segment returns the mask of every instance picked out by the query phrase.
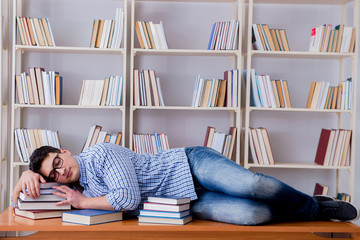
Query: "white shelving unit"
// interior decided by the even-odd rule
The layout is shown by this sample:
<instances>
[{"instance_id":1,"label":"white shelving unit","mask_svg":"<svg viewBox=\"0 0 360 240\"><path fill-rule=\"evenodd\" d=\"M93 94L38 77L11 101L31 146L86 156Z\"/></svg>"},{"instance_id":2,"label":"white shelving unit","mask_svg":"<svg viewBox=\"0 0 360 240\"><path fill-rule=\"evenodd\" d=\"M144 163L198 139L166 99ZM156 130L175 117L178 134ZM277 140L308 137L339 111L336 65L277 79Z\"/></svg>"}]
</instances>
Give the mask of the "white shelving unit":
<instances>
[{"instance_id":1,"label":"white shelving unit","mask_svg":"<svg viewBox=\"0 0 360 240\"><path fill-rule=\"evenodd\" d=\"M240 149L241 111L239 107L191 107L191 101L196 75L210 75L203 78L223 78L223 72L226 70L243 68L242 46L242 35L244 28L245 10L243 1L224 0L199 0L193 1L181 0L177 1L165 0L131 0L131 21L130 25L131 33L130 74L129 147L133 146L132 137L133 133L142 133L163 132L168 134L170 147L184 147L194 145L203 145L207 125L213 125L217 131L222 128L226 131L232 126L237 127L237 136L234 148L233 160L240 164ZM158 107L152 106L135 106L133 100L133 69L150 69L155 71L160 78L161 86L164 97L165 106ZM227 21L232 19L240 21L237 50L207 50L207 46L210 36L211 26L217 21ZM156 22L163 21L169 49L141 49L135 31L135 21L151 21ZM215 60L225 58L228 63L223 64L224 68L215 73L209 69L209 74L186 66L187 62L196 59ZM226 13L222 12L218 17L211 14L209 9L207 23L201 22L201 15L207 11L201 7L216 9L220 5L226 8ZM191 6L198 10L199 16L193 16L188 19L176 19L182 11L188 15L187 9ZM206 29L206 36L191 36L196 29L190 21ZM219 124L212 121L212 114L226 116L228 122ZM201 121L198 132L186 133L187 124L194 125L197 121ZM154 123L153 128L143 127L141 122L151 118ZM184 65L178 65L174 70L170 65L163 68L162 64L168 63L181 61ZM184 95L185 97L177 101L169 99L178 95ZM159 59L159 65L154 64L153 58ZM173 16L171 11L176 8L177 16ZM181 81L183 83L174 86L172 82ZM157 121L153 118L162 115ZM240 106L240 95L238 101L238 106ZM156 124L156 122L163 122L163 124ZM241 93L241 85L238 92ZM178 24L183 24L178 28Z\"/></svg>"},{"instance_id":2,"label":"white shelving unit","mask_svg":"<svg viewBox=\"0 0 360 240\"><path fill-rule=\"evenodd\" d=\"M328 170L335 171L336 177L336 193L340 192L341 180L340 173L344 171L348 173L348 192L353 198L354 194L355 151L356 149L355 141L356 123L356 102L357 96L356 92L358 77L357 69L358 65L358 45L356 40L355 52L351 53L342 53L310 52L306 49L286 52L282 51L261 51L252 49L252 23L260 24L268 22L256 22L254 21L257 5L262 3L261 7L273 10L284 5L293 5L294 9L296 5L302 8L315 6L326 11L326 6L337 7L340 12L340 18L337 24L343 24L354 27L358 37L359 23L359 0L350 1L334 0L329 1L317 0L311 1L295 0L291 1L279 0L270 1L256 0L248 0L247 51L247 77L247 83L250 83L250 70L257 67L261 68L261 60L268 59L284 59L290 62L297 60L310 61L314 63L313 67L324 61L334 61L338 63L338 68L334 69L330 67L324 70L338 72L337 82L343 81L348 77L352 77L353 81L353 105L351 110L343 110L311 109L305 108L307 95L302 96L304 99L304 106L298 104L292 108L263 108L250 106L250 84L246 84L245 105L244 134L245 138L243 155L245 160L243 165L247 168L260 169L258 168L277 169L291 169ZM251 117L255 114L261 114L262 117L272 114L282 114L277 117L285 119L293 114L298 114L305 123L308 122L310 126L314 121L323 121L325 117L314 120L315 117L307 118L316 114L316 116L335 116L337 124L331 126L333 128L346 128L352 130L350 162L349 166L339 167L333 167L321 166L314 163L315 155L309 161L289 162L283 159L277 160L275 157L275 165L261 165L250 162L249 137L249 127L258 127L253 125L254 119ZM315 153L317 146L317 141L320 135L321 126L318 130L316 142L312 149L303 149L304 152L310 151ZM290 20L278 15L278 22L283 23ZM314 13L304 13L309 19L316 18ZM290 97L298 94L298 89L292 89ZM350 64L351 68L350 75L348 75L345 66ZM297 41L309 41L310 33L309 35ZM307 92L310 84L304 82L303 86L305 87ZM272 146L282 144L277 142L272 142ZM350 11L351 20L346 21ZM312 79L312 81L320 81L325 79ZM325 124L323 128L329 128L329 124ZM302 148L301 144L297 144L296 148ZM329 23L332 15L328 13ZM300 24L291 26L296 29ZM261 20L261 16L257 16L257 21ZM283 69L279 67L279 76ZM346 8L349 4L353 4L350 8ZM319 23L314 23L314 27ZM286 148L282 150L286 153ZM271 140L271 131L269 134ZM289 159L294 156L288 156ZM292 42L289 43L291 48ZM291 84L290 78L288 83ZM291 131L287 134L291 135ZM278 26L271 26L275 28Z\"/></svg>"},{"instance_id":3,"label":"white shelving unit","mask_svg":"<svg viewBox=\"0 0 360 240\"><path fill-rule=\"evenodd\" d=\"M79 154L92 124L99 124L107 131L123 131L121 145L125 145L126 103L127 55L127 0L108 1L98 0L88 1L84 0L72 1L65 1L58 3L54 1L50 4L49 9L43 8L40 13L32 7L43 0L33 0L27 1L13 0L13 16L36 17L49 17L56 46L50 47L20 45L17 27L14 20L12 31L12 68L10 82L12 87L11 102L11 145L10 160L11 164L10 177L10 188L11 192L21 170L27 167L28 163L21 162L16 150L14 132L16 128L41 128L59 132L62 148L70 150L75 154ZM15 76L23 72L28 72L28 67L44 67L45 71L54 70L59 71L63 79L62 105L43 105L19 104L15 96ZM119 75L124 77L121 106L90 106L78 105L80 93L81 81L87 79L103 79L111 75ZM124 12L124 30L121 48L90 48L91 33L94 19L115 19L115 8L122 8ZM71 19L72 22L68 23L69 27L79 28L60 33L64 19L60 14L67 14L66 20ZM69 5L68 8L60 9L54 13L50 8L56 7L56 4ZM91 8L94 14L83 12L82 6L92 4ZM109 61L108 66L96 68L92 66L104 66L105 60ZM74 8L78 8L78 13L70 14ZM88 35L81 35L85 31ZM38 114L44 118L38 118ZM50 12L52 16L47 16ZM64 34L68 34L65 39ZM87 61L83 62L84 57Z\"/></svg>"}]
</instances>

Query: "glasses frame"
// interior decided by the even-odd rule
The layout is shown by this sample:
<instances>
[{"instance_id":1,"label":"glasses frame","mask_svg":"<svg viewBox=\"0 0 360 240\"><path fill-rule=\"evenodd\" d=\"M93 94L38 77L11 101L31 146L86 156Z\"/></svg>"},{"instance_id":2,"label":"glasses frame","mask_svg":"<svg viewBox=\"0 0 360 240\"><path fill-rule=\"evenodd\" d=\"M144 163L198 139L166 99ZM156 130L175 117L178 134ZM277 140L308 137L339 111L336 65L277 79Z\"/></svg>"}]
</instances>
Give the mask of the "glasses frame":
<instances>
[{"instance_id":1,"label":"glasses frame","mask_svg":"<svg viewBox=\"0 0 360 240\"><path fill-rule=\"evenodd\" d=\"M55 169L59 169L62 168L64 161L63 159L59 157L59 153L57 153L52 162L52 166L53 168L50 172L47 178L48 181L56 182L58 179L60 175L60 173ZM59 166L56 167L55 164L55 160L58 159L60 160L60 162ZM53 178L49 177L53 174L55 174L55 178Z\"/></svg>"}]
</instances>

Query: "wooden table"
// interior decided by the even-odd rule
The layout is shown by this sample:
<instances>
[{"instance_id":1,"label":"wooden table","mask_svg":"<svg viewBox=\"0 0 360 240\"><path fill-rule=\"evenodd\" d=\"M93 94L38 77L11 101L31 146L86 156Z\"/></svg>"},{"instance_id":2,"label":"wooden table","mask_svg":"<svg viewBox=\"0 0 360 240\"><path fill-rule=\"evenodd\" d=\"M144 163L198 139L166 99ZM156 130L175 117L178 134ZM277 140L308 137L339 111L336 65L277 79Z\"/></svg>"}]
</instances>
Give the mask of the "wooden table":
<instances>
[{"instance_id":1,"label":"wooden table","mask_svg":"<svg viewBox=\"0 0 360 240\"><path fill-rule=\"evenodd\" d=\"M126 219L122 221L89 226L61 222L61 218L38 220L34 220L12 215L12 208L7 208L0 216L0 232L15 231L39 231L32 235L20 238L23 239L124 239L130 240L139 239L170 239L175 240L194 239L198 240L221 239L240 239L263 240L267 239L288 240L301 239L322 240L327 239L313 233L319 233L337 237L331 239L355 239L360 240L360 227L353 223L339 222L327 222L323 221L313 222L297 222L276 224L272 224L261 226L241 226L210 221L196 220L183 226L171 225L145 224L138 223L136 219ZM20 239L11 237L6 239Z\"/></svg>"}]
</instances>

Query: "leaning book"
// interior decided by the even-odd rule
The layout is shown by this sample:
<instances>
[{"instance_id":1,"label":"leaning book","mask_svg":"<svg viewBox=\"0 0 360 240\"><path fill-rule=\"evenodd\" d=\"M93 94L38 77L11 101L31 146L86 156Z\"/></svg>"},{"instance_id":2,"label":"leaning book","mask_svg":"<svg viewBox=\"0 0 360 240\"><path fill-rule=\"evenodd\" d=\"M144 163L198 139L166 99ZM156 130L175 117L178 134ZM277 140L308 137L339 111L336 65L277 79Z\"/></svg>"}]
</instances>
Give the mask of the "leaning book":
<instances>
[{"instance_id":1,"label":"leaning book","mask_svg":"<svg viewBox=\"0 0 360 240\"><path fill-rule=\"evenodd\" d=\"M184 218L179 218L163 217L159 217L143 216L139 215L138 218L139 223L151 223L164 224L168 224L183 225L188 223L192 221L192 217L191 215L183 217Z\"/></svg>"},{"instance_id":2,"label":"leaning book","mask_svg":"<svg viewBox=\"0 0 360 240\"><path fill-rule=\"evenodd\" d=\"M79 210L75 210L73 211L64 212L62 216L62 221L65 222L80 224L87 225L91 225L104 223L117 221L121 221L123 218L123 212L115 211L102 210L90 209L83 209Z\"/></svg>"}]
</instances>

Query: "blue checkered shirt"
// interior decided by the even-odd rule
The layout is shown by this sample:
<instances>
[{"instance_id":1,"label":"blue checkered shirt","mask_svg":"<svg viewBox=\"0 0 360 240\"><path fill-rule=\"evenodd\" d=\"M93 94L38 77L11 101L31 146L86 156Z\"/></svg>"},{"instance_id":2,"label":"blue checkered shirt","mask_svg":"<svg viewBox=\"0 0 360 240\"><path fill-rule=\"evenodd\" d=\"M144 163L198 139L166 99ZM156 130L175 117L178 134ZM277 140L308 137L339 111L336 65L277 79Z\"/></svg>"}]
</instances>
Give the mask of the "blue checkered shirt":
<instances>
[{"instance_id":1,"label":"blue checkered shirt","mask_svg":"<svg viewBox=\"0 0 360 240\"><path fill-rule=\"evenodd\" d=\"M190 197L192 201L198 198L195 192L194 185L187 158L184 148L171 149L154 155L148 154L138 154L128 149L118 145L107 143L103 143L91 147L75 157L79 164L80 168L80 185L84 188L83 195L87 197L96 197L106 195L107 201L117 210L135 210L142 207L142 203L146 200L147 196L153 196L166 195L171 196Z\"/></svg>"}]
</instances>

